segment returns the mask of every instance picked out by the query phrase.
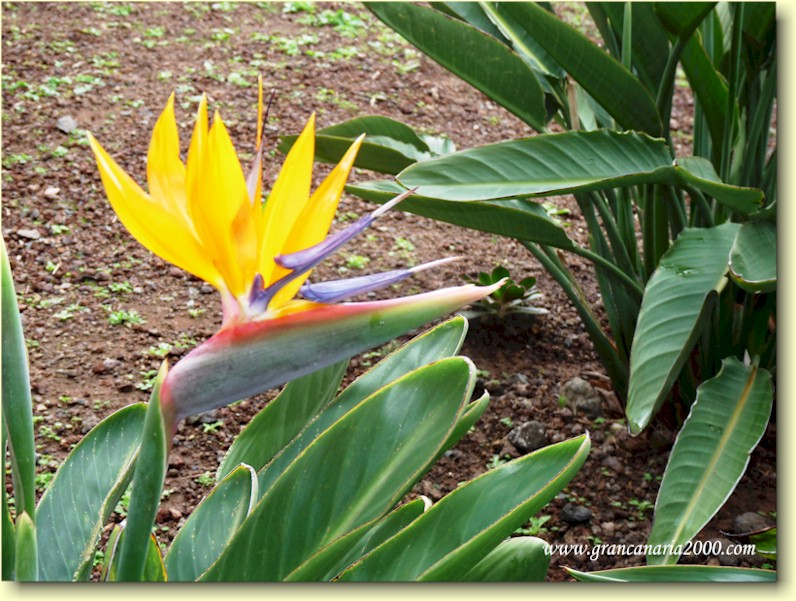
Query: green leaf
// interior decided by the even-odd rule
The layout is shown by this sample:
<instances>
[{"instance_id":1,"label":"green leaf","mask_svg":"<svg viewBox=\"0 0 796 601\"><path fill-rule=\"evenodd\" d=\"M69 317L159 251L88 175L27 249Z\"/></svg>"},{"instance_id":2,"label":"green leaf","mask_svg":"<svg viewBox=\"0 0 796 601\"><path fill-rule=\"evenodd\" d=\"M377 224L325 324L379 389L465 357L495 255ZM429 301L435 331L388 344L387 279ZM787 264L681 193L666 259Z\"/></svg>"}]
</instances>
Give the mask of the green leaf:
<instances>
[{"instance_id":1,"label":"green leaf","mask_svg":"<svg viewBox=\"0 0 796 601\"><path fill-rule=\"evenodd\" d=\"M26 512L22 512L18 517L16 523L16 544L14 558L15 562L14 567L14 579L23 582L34 582L39 580L39 574L36 527L32 519ZM4 556L3 561L7 561Z\"/></svg>"},{"instance_id":2,"label":"green leaf","mask_svg":"<svg viewBox=\"0 0 796 601\"><path fill-rule=\"evenodd\" d=\"M155 520L167 467L167 444L164 418L161 408L161 387L167 372L167 365L165 361L161 367L148 405L143 427L140 451L136 460L126 526L123 538L120 542L118 576L118 580L124 582L135 582L143 580L148 562L149 539Z\"/></svg>"},{"instance_id":3,"label":"green leaf","mask_svg":"<svg viewBox=\"0 0 796 601\"><path fill-rule=\"evenodd\" d=\"M664 26L671 32L679 37L685 38L691 35L693 32L711 11L716 4L715 2L655 2L653 5L656 13Z\"/></svg>"},{"instance_id":4,"label":"green leaf","mask_svg":"<svg viewBox=\"0 0 796 601\"><path fill-rule=\"evenodd\" d=\"M2 319L1 323L2 335L2 397L3 427L6 431L14 488L17 516L27 512L30 519L35 521L35 456L31 398L26 345L23 334L16 297L14 284L4 240L0 236L0 270L2 286Z\"/></svg>"},{"instance_id":5,"label":"green leaf","mask_svg":"<svg viewBox=\"0 0 796 601\"><path fill-rule=\"evenodd\" d=\"M335 164L340 161L356 138L363 134L367 134L357 155L354 165L361 168L394 175L413 163L454 151L455 147L448 138L417 133L405 124L383 116L365 116L356 118L319 130L316 135L315 159L321 161ZM282 136L278 149L286 154L297 138L296 135Z\"/></svg>"},{"instance_id":6,"label":"green leaf","mask_svg":"<svg viewBox=\"0 0 796 601\"><path fill-rule=\"evenodd\" d=\"M415 163L417 159L402 152L406 147L400 147L396 144L387 145L384 139L375 140L367 137L362 144L356 158L354 165L357 167L391 175L395 175L403 169ZM353 142L352 138L323 135L319 132L315 139L315 159L320 161L334 164L338 162L349 148ZM285 154L292 146L297 136L282 136L278 149Z\"/></svg>"},{"instance_id":7,"label":"green leaf","mask_svg":"<svg viewBox=\"0 0 796 601\"><path fill-rule=\"evenodd\" d=\"M442 200L414 194L400 203L400 209L419 215L465 227L513 238L532 240L558 248L571 249L574 244L563 229L552 220L543 207L534 202L516 199L505 200L497 202L485 201L465 202ZM347 191L367 200L380 203L386 202L406 189L394 182L384 180L346 186Z\"/></svg>"},{"instance_id":8,"label":"green leaf","mask_svg":"<svg viewBox=\"0 0 796 601\"><path fill-rule=\"evenodd\" d=\"M476 369L466 358L454 357L423 367L384 387L351 410L317 438L285 469L235 535L219 559L203 576L204 580L263 581L282 580L317 551L341 536L386 513L408 490L447 439L472 391Z\"/></svg>"},{"instance_id":9,"label":"green leaf","mask_svg":"<svg viewBox=\"0 0 796 601\"><path fill-rule=\"evenodd\" d=\"M37 512L40 576L43 581L61 581L85 580L90 574L95 550L106 522L130 482L135 458L138 452L146 410L144 404L136 404L124 408L107 417L88 433L75 447L58 470L50 486L42 497Z\"/></svg>"},{"instance_id":10,"label":"green leaf","mask_svg":"<svg viewBox=\"0 0 796 601\"><path fill-rule=\"evenodd\" d=\"M332 163L338 163L355 139L365 133L365 139L357 155L355 166L383 173L394 174L417 161L428 159L433 155L427 143L409 126L389 118L380 116L363 116L321 129L316 133L315 152L316 160ZM278 149L285 154L291 148L297 137L296 135L282 136Z\"/></svg>"},{"instance_id":11,"label":"green leaf","mask_svg":"<svg viewBox=\"0 0 796 601\"><path fill-rule=\"evenodd\" d=\"M411 127L393 119L382 116L372 115L359 117L321 129L317 133L321 135L354 139L364 133L367 139L372 138L399 143L407 148L406 156L415 157L419 160L430 157L430 150L428 146Z\"/></svg>"},{"instance_id":12,"label":"green leaf","mask_svg":"<svg viewBox=\"0 0 796 601\"><path fill-rule=\"evenodd\" d=\"M731 277L742 288L750 292L772 292L776 290L777 284L777 241L776 224L766 221L756 221L742 224L731 251L729 263Z\"/></svg>"},{"instance_id":13,"label":"green leaf","mask_svg":"<svg viewBox=\"0 0 796 601\"><path fill-rule=\"evenodd\" d=\"M698 389L696 399L673 447L656 501L655 518L648 542L652 546L670 546L675 552L647 556L648 564L673 564L680 556L676 549L692 539L709 521L722 506L736 486L746 469L750 454L764 433L771 413L773 397L770 375L765 370L741 364L734 356L723 360L721 370L717 376L703 383Z\"/></svg>"},{"instance_id":14,"label":"green leaf","mask_svg":"<svg viewBox=\"0 0 796 601\"><path fill-rule=\"evenodd\" d=\"M771 570L693 565L677 565L675 566L645 566L607 570L592 572L582 572L569 568L565 568L569 574L578 580L589 582L775 582L777 578L777 572Z\"/></svg>"},{"instance_id":15,"label":"green leaf","mask_svg":"<svg viewBox=\"0 0 796 601\"><path fill-rule=\"evenodd\" d=\"M726 275L730 250L740 225L727 223L713 228L686 228L664 255L647 284L638 319L630 357L630 379L626 412L631 433L636 434L643 430L660 407L682 367L700 330L700 324L709 307L708 301L726 284Z\"/></svg>"},{"instance_id":16,"label":"green leaf","mask_svg":"<svg viewBox=\"0 0 796 601\"><path fill-rule=\"evenodd\" d=\"M507 45L511 44L493 23L484 11L481 4L477 2L467 1L465 2L435 2L429 3L432 7L452 16L457 17Z\"/></svg>"},{"instance_id":17,"label":"green leaf","mask_svg":"<svg viewBox=\"0 0 796 601\"><path fill-rule=\"evenodd\" d=\"M533 537L515 537L502 542L463 576L462 581L488 582L521 582L544 581L550 564L550 555L547 551L548 544L543 540Z\"/></svg>"},{"instance_id":18,"label":"green leaf","mask_svg":"<svg viewBox=\"0 0 796 601\"><path fill-rule=\"evenodd\" d=\"M259 471L313 419L318 413L335 395L347 368L348 361L344 360L288 383L280 394L255 416L233 442L219 468L216 477L219 482L242 463L252 467L255 471Z\"/></svg>"},{"instance_id":19,"label":"green leaf","mask_svg":"<svg viewBox=\"0 0 796 601\"><path fill-rule=\"evenodd\" d=\"M531 2L524 2L515 10L523 12L523 23L528 32L535 40L576 81L612 115L623 128L638 130L653 135L660 135L662 129L654 99L637 78L620 63L594 44L584 35L546 10Z\"/></svg>"},{"instance_id":20,"label":"green leaf","mask_svg":"<svg viewBox=\"0 0 796 601\"><path fill-rule=\"evenodd\" d=\"M728 124L726 119L728 102L728 88L726 80L714 66L701 42L701 36L693 35L685 46L681 55L681 64L707 123L713 145L717 148L721 147L725 127L730 126L737 129L737 124ZM738 121L738 112L733 111L733 120Z\"/></svg>"},{"instance_id":21,"label":"green leaf","mask_svg":"<svg viewBox=\"0 0 796 601\"><path fill-rule=\"evenodd\" d=\"M483 146L462 151L413 165L397 175L400 183L408 188L418 187L417 195L449 200L467 201L497 199L514 197L545 196L662 181L671 177L671 155L663 140L634 132L620 132L602 130L590 132L578 131L541 135Z\"/></svg>"},{"instance_id":22,"label":"green leaf","mask_svg":"<svg viewBox=\"0 0 796 601\"><path fill-rule=\"evenodd\" d=\"M453 356L458 352L464 340L467 328L467 321L461 317L456 317L422 334L392 353L356 380L347 388L314 420L308 423L303 431L282 450L265 469L258 474L260 495L265 494L271 485L294 460L316 439L326 430L338 422L341 417L386 385L433 361Z\"/></svg>"},{"instance_id":23,"label":"green leaf","mask_svg":"<svg viewBox=\"0 0 796 601\"><path fill-rule=\"evenodd\" d=\"M366 524L334 541L311 557L285 577L286 581L329 581L363 555L393 536L423 513L425 502L421 499L416 499L397 508L382 518Z\"/></svg>"},{"instance_id":24,"label":"green leaf","mask_svg":"<svg viewBox=\"0 0 796 601\"><path fill-rule=\"evenodd\" d=\"M485 94L538 131L545 130L547 120L543 89L533 73L519 56L496 39L474 27L429 8L407 3L377 3L365 3L377 17L438 63Z\"/></svg>"},{"instance_id":25,"label":"green leaf","mask_svg":"<svg viewBox=\"0 0 796 601\"><path fill-rule=\"evenodd\" d=\"M763 195L760 190L729 185L721 182L709 161L696 157L680 159L673 166L669 150L662 139L653 139L644 134L600 130L591 132L576 131L542 135L483 146L454 153L412 165L397 175L398 181L407 188L417 188L417 195L451 201L470 201L500 199L515 197L542 197L574 192L594 191L641 184L662 184L694 187L709 194L732 209L747 214L757 211L763 204ZM411 202L410 198L402 203L402 209Z\"/></svg>"},{"instance_id":26,"label":"green leaf","mask_svg":"<svg viewBox=\"0 0 796 601\"><path fill-rule=\"evenodd\" d=\"M762 532L754 533L749 536L749 541L755 545L756 553L768 559L777 559L777 528L773 527Z\"/></svg>"},{"instance_id":27,"label":"green leaf","mask_svg":"<svg viewBox=\"0 0 796 601\"><path fill-rule=\"evenodd\" d=\"M677 181L681 185L690 185L712 196L718 201L735 211L747 215L757 212L763 205L764 195L760 189L729 185L721 181L710 161L700 157L685 157L677 160L674 169Z\"/></svg>"},{"instance_id":28,"label":"green leaf","mask_svg":"<svg viewBox=\"0 0 796 601\"><path fill-rule=\"evenodd\" d=\"M505 38L510 41L511 45L514 49L530 67L544 76L550 76L560 79L564 79L566 74L559 64L550 57L541 45L540 46L526 28L528 13L524 3L517 2L513 3L502 2L482 3L483 9Z\"/></svg>"},{"instance_id":29,"label":"green leaf","mask_svg":"<svg viewBox=\"0 0 796 601\"><path fill-rule=\"evenodd\" d=\"M638 72L640 78L651 93L657 93L665 68L670 49L670 44L666 34L654 12L652 3L640 2L632 4L632 61ZM598 2L599 6L609 17L613 33L619 40L622 36L624 21L624 3L618 2ZM588 9L593 12L593 3L588 3Z\"/></svg>"},{"instance_id":30,"label":"green leaf","mask_svg":"<svg viewBox=\"0 0 796 601\"><path fill-rule=\"evenodd\" d=\"M170 581L196 581L219 556L251 510L258 497L256 472L250 466L240 465L229 473L194 510L174 539L165 558L165 565Z\"/></svg>"},{"instance_id":31,"label":"green leaf","mask_svg":"<svg viewBox=\"0 0 796 601\"><path fill-rule=\"evenodd\" d=\"M571 480L585 460L590 446L588 436L583 436L546 447L488 472L451 492L406 528L373 551L340 576L340 580L358 580L404 581L417 580L440 581L454 579L470 570L504 539L545 505Z\"/></svg>"},{"instance_id":32,"label":"green leaf","mask_svg":"<svg viewBox=\"0 0 796 601\"><path fill-rule=\"evenodd\" d=\"M476 400L470 403L461 418L458 422L445 445L443 451L452 447L462 438L466 435L483 414L489 404L490 398L489 393L485 391L483 395Z\"/></svg>"}]
</instances>

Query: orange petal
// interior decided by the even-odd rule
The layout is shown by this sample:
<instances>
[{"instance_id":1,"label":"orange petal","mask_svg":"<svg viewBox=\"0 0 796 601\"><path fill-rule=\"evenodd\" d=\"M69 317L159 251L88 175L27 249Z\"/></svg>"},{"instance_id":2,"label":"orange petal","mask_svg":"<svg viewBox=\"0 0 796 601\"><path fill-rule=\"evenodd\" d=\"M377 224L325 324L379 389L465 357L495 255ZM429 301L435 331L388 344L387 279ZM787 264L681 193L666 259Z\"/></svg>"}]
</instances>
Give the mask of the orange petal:
<instances>
[{"instance_id":1,"label":"orange petal","mask_svg":"<svg viewBox=\"0 0 796 601\"><path fill-rule=\"evenodd\" d=\"M273 273L275 265L273 258L282 252L284 244L309 198L314 157L314 132L315 118L313 113L288 154L266 204L260 241L259 272L267 285L273 282Z\"/></svg>"},{"instance_id":2,"label":"orange petal","mask_svg":"<svg viewBox=\"0 0 796 601\"><path fill-rule=\"evenodd\" d=\"M339 163L315 191L296 222L281 251L283 255L308 248L322 241L328 234L340 199L364 136L362 134L350 147ZM276 294L271 304L272 307L279 307L294 297L312 271L308 271L288 284ZM275 269L274 281L289 271L277 265Z\"/></svg>"},{"instance_id":3,"label":"orange petal","mask_svg":"<svg viewBox=\"0 0 796 601\"><path fill-rule=\"evenodd\" d=\"M139 242L158 256L217 287L223 286L221 277L209 259L187 223L170 211L168 207L148 195L126 174L90 134L89 141L97 162L103 184L110 202L122 223Z\"/></svg>"}]
</instances>

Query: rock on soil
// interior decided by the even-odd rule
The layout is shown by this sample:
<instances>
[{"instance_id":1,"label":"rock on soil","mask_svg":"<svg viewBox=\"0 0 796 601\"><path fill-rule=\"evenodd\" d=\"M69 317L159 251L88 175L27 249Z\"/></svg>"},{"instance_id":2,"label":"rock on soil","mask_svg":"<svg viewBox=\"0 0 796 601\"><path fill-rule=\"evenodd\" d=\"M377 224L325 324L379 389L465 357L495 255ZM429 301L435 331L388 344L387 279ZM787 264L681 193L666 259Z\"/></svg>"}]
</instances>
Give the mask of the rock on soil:
<instances>
[{"instance_id":1,"label":"rock on soil","mask_svg":"<svg viewBox=\"0 0 796 601\"><path fill-rule=\"evenodd\" d=\"M513 429L508 436L508 441L513 445L522 453L529 453L545 446L549 443L545 431L545 424L537 421L529 421Z\"/></svg>"}]
</instances>

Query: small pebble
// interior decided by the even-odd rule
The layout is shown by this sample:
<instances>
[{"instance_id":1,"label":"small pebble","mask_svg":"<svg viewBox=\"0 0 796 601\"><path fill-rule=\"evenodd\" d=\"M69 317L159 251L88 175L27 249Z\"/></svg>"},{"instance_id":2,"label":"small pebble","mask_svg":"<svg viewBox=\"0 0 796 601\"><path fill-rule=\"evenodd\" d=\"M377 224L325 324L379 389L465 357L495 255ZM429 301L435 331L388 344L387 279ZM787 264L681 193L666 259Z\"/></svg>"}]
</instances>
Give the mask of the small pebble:
<instances>
[{"instance_id":1,"label":"small pebble","mask_svg":"<svg viewBox=\"0 0 796 601\"><path fill-rule=\"evenodd\" d=\"M34 229L17 229L17 235L23 238L33 240L37 240L41 238L41 234L38 230Z\"/></svg>"}]
</instances>

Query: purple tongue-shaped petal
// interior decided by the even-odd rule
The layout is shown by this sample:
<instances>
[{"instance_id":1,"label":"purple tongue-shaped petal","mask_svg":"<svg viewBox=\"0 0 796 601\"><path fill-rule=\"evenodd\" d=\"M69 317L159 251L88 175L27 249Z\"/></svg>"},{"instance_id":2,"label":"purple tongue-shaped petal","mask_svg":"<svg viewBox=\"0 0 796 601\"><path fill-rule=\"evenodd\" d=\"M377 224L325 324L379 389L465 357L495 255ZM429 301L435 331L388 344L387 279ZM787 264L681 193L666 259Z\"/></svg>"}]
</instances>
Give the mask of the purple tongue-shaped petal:
<instances>
[{"instance_id":1,"label":"purple tongue-shaped petal","mask_svg":"<svg viewBox=\"0 0 796 601\"><path fill-rule=\"evenodd\" d=\"M355 223L336 233L328 236L321 242L307 249L284 255L280 255L275 258L276 263L285 268L293 270L298 273L303 273L313 268L319 264L326 258L335 252L350 240L368 227L380 216L413 193L415 189L411 189L397 196L371 213L359 219Z\"/></svg>"},{"instance_id":2,"label":"purple tongue-shaped petal","mask_svg":"<svg viewBox=\"0 0 796 601\"><path fill-rule=\"evenodd\" d=\"M434 261L410 268L396 270L346 279L313 284L308 282L301 287L300 292L308 300L320 303L332 303L361 294L376 290L400 281L418 272L457 260L460 257L451 257Z\"/></svg>"},{"instance_id":3,"label":"purple tongue-shaped petal","mask_svg":"<svg viewBox=\"0 0 796 601\"><path fill-rule=\"evenodd\" d=\"M369 226L380 216L413 193L415 189L410 189L392 199L371 213L361 218L355 223L341 231L326 237L323 241L311 247L292 253L275 257L275 262L281 266L292 271L263 290L261 277L256 277L250 292L250 308L256 312L262 312L266 310L271 300L285 285L316 266Z\"/></svg>"}]
</instances>

